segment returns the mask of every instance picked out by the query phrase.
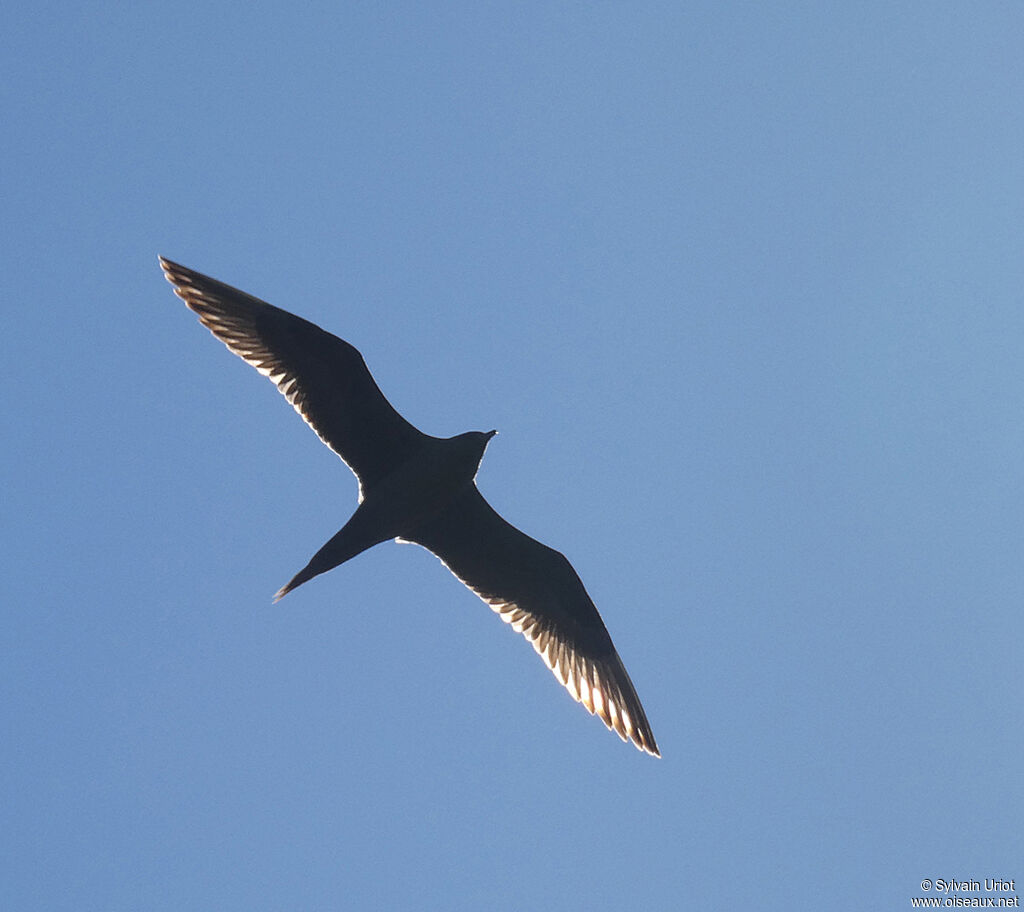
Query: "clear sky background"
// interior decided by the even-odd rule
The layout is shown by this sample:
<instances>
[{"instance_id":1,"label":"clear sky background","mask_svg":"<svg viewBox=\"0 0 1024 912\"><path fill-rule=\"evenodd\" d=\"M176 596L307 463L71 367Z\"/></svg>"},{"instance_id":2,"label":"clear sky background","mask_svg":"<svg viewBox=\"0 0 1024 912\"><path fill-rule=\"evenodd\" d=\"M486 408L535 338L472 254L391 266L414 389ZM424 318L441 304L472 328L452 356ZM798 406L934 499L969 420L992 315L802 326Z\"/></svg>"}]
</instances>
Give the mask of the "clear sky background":
<instances>
[{"instance_id":1,"label":"clear sky background","mask_svg":"<svg viewBox=\"0 0 1024 912\"><path fill-rule=\"evenodd\" d=\"M648 909L901 909L929 878L1024 878L1024 538L1024 8L1018 3L220 3L14 4L0 29L4 475L0 907L13 910ZM572 702L529 647L423 550L386 543L272 605L272 595L350 516L356 482L269 384L201 328L159 273L158 252L309 318L358 346L390 400L422 430L438 435L498 427L477 483L506 518L569 555L599 607L647 710L665 758L644 757Z\"/></svg>"}]
</instances>

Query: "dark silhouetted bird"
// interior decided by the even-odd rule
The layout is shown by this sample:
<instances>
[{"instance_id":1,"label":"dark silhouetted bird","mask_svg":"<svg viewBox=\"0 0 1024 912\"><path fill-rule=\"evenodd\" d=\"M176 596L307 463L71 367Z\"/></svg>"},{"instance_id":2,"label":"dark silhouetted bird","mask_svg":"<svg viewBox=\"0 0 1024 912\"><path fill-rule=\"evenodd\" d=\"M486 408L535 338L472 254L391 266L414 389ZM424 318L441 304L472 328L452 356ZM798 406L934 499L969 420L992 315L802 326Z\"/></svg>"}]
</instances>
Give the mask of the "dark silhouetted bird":
<instances>
[{"instance_id":1,"label":"dark silhouetted bird","mask_svg":"<svg viewBox=\"0 0 1024 912\"><path fill-rule=\"evenodd\" d=\"M220 282L162 258L160 264L176 292L218 339L262 374L269 377L321 440L343 459L359 480L359 505L349 520L277 594L278 599L308 580L339 565L372 546L392 538L429 548L454 575L527 639L571 695L626 740L652 755L661 756L639 699L596 608L571 564L562 554L530 538L499 516L478 491L474 480L486 446L496 432L469 432L445 439L423 434L397 413L378 388L357 349L307 321Z\"/></svg>"}]
</instances>

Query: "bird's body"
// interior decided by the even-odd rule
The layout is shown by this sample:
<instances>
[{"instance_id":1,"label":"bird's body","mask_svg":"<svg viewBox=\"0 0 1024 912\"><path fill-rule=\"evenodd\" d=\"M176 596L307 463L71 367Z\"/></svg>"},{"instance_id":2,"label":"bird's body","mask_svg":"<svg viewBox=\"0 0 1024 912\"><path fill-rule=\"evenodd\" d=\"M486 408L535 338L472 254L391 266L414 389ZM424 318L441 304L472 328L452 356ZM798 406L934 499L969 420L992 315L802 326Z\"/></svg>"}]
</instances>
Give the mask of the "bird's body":
<instances>
[{"instance_id":1,"label":"bird's body","mask_svg":"<svg viewBox=\"0 0 1024 912\"><path fill-rule=\"evenodd\" d=\"M222 342L272 380L320 438L348 464L360 482L359 505L347 523L277 595L278 599L308 580L391 538L412 542L429 549L461 580L516 630L523 633L570 693L618 734L654 756L660 755L644 711L601 619L574 569L562 554L530 538L500 517L479 493L474 480L486 446L496 432L469 432L445 439L423 434L398 414L379 390L356 348L307 321L213 279L161 258L160 263L176 292Z\"/></svg>"},{"instance_id":2,"label":"bird's body","mask_svg":"<svg viewBox=\"0 0 1024 912\"><path fill-rule=\"evenodd\" d=\"M426 437L395 470L375 484L364 489L355 513L345 525L277 595L278 600L304 582L335 567L372 546L391 539L401 539L415 543L418 528L439 514L456 499L462 489L471 486L487 444L496 431L487 433L470 432L450 438Z\"/></svg>"}]
</instances>

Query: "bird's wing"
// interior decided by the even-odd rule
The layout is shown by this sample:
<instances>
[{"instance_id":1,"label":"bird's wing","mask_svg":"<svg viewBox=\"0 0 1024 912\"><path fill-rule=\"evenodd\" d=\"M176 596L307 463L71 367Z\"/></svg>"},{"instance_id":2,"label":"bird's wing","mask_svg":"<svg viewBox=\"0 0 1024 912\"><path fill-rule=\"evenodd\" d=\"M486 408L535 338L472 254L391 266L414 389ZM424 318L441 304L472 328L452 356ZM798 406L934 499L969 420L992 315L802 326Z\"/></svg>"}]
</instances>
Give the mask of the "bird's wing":
<instances>
[{"instance_id":1,"label":"bird's wing","mask_svg":"<svg viewBox=\"0 0 1024 912\"><path fill-rule=\"evenodd\" d=\"M503 519L471 484L446 510L404 535L403 539L428 548L466 585L517 631L523 634L571 695L626 740L654 756L661 756L641 703L598 612L569 561L562 554L529 537Z\"/></svg>"},{"instance_id":2,"label":"bird's wing","mask_svg":"<svg viewBox=\"0 0 1024 912\"><path fill-rule=\"evenodd\" d=\"M233 352L270 379L327 446L340 456L357 476L361 492L394 470L426 437L397 413L381 392L356 348L312 323L218 281L160 257L160 263L176 294L198 315L201 322Z\"/></svg>"}]
</instances>

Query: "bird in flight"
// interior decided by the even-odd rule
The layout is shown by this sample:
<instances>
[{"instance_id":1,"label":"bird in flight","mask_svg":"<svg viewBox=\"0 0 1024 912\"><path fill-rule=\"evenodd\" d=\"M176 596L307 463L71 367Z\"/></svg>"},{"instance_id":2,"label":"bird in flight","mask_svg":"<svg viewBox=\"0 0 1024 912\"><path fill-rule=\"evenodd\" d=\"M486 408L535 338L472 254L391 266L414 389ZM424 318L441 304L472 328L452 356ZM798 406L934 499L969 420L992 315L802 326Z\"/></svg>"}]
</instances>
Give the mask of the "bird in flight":
<instances>
[{"instance_id":1,"label":"bird in flight","mask_svg":"<svg viewBox=\"0 0 1024 912\"><path fill-rule=\"evenodd\" d=\"M497 431L473 431L443 439L424 434L404 419L384 397L356 348L312 323L232 287L161 257L161 267L176 293L221 342L272 381L300 415L355 474L359 485L358 507L349 520L276 595L275 602L300 585L388 539L418 544L435 554L451 572L515 630L524 635L569 693L625 740L653 756L661 756L642 706L601 618L575 570L564 555L536 541L505 521L481 495L474 481L486 446Z\"/></svg>"}]
</instances>

